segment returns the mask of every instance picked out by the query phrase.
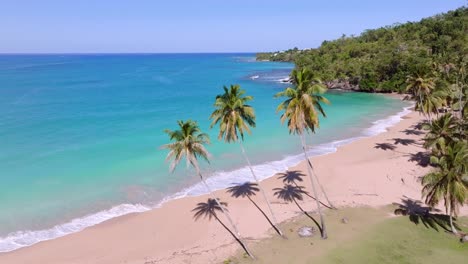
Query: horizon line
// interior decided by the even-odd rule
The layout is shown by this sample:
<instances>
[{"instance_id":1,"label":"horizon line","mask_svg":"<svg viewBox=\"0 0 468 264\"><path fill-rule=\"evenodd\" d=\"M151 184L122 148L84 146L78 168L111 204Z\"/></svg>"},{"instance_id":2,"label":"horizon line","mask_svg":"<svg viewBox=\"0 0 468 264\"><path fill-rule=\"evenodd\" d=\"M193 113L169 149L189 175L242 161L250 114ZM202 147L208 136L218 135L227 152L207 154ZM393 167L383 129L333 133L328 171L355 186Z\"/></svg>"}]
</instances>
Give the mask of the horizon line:
<instances>
[{"instance_id":1,"label":"horizon line","mask_svg":"<svg viewBox=\"0 0 468 264\"><path fill-rule=\"evenodd\" d=\"M0 52L0 55L147 55L180 54L255 54L261 52L268 52L270 51L265 51L233 52L227 52Z\"/></svg>"}]
</instances>

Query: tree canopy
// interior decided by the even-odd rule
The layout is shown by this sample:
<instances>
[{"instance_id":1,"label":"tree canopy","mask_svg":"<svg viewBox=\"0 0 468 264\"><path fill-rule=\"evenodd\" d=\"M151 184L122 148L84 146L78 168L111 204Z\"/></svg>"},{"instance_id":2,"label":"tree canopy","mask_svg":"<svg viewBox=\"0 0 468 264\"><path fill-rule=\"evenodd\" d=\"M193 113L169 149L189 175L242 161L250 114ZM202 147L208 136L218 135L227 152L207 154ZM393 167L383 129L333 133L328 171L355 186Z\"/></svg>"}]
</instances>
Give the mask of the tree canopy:
<instances>
[{"instance_id":1,"label":"tree canopy","mask_svg":"<svg viewBox=\"0 0 468 264\"><path fill-rule=\"evenodd\" d=\"M296 48L281 52L265 53L257 53L257 60L284 61L294 62L297 68L308 68L319 78L325 82L337 81L345 81L357 87L362 91L381 92L404 91L406 87L406 80L408 76L427 75L435 71L447 72L448 78L455 78L449 74L452 69L466 62L468 51L468 7L462 7L452 11L423 19L418 22L399 23L376 29L366 30L358 36L348 36L344 35L338 39L330 41L324 41L319 48L300 50Z\"/></svg>"}]
</instances>

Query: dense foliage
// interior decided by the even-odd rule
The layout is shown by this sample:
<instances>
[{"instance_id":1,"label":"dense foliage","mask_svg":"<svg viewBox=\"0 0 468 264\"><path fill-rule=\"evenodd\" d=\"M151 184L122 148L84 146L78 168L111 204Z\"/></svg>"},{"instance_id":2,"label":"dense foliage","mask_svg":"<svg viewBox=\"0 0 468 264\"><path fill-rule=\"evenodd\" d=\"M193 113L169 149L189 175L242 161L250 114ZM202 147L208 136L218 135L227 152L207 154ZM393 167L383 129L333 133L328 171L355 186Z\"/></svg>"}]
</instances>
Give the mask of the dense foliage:
<instances>
[{"instance_id":1,"label":"dense foliage","mask_svg":"<svg viewBox=\"0 0 468 264\"><path fill-rule=\"evenodd\" d=\"M293 61L298 68L309 68L317 77L326 82L335 81L343 81L357 87L363 91L380 92L403 91L406 87L406 80L408 76L430 76L442 72L448 73L466 64L468 48L468 7L462 7L456 10L424 19L418 22L409 22L402 24L396 24L372 30L366 30L359 36L352 36L348 37L344 35L340 38L332 41L324 41L321 46L315 49L300 50L296 48L282 52L266 53L257 54L257 60L286 61ZM455 76L446 73L445 79L440 82L455 83Z\"/></svg>"}]
</instances>

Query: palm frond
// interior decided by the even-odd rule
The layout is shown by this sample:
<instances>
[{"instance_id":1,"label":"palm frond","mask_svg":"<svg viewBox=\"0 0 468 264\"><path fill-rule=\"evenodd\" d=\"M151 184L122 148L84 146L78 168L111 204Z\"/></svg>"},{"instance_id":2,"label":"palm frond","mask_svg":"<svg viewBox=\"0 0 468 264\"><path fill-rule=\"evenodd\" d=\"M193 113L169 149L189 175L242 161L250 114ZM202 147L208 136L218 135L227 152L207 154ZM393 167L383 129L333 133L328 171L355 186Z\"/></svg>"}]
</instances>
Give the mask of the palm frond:
<instances>
[{"instance_id":1,"label":"palm frond","mask_svg":"<svg viewBox=\"0 0 468 264\"><path fill-rule=\"evenodd\" d=\"M179 129L174 131L168 129L164 131L168 135L170 140L174 142L161 146L160 148L170 150L165 161L171 161L170 170L172 173L180 162L180 161L185 158L187 166L198 166L198 158L200 157L209 163L210 153L206 150L205 145L210 144L210 140L208 134L202 133L196 121L189 120L185 121L180 121L177 122Z\"/></svg>"},{"instance_id":2,"label":"palm frond","mask_svg":"<svg viewBox=\"0 0 468 264\"><path fill-rule=\"evenodd\" d=\"M241 89L239 85L231 85L230 88L223 86L224 93L216 96L214 105L215 109L212 113L210 117L212 121L210 127L212 128L219 123L219 131L218 138L229 142L236 141L240 139L243 140L245 132L249 134L251 133L250 128L255 127L255 112L252 106L248 105L248 102L253 100L253 96L245 96L245 90Z\"/></svg>"}]
</instances>

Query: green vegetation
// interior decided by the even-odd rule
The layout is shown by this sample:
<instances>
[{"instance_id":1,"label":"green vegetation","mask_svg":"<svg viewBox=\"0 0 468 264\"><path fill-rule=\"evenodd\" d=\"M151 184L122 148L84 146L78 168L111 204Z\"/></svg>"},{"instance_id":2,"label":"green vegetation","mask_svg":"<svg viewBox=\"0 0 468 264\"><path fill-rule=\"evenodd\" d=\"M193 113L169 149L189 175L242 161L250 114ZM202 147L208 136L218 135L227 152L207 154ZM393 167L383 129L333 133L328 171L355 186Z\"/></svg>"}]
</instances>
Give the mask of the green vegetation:
<instances>
[{"instance_id":1,"label":"green vegetation","mask_svg":"<svg viewBox=\"0 0 468 264\"><path fill-rule=\"evenodd\" d=\"M304 50L293 49L285 52L272 54L264 53L258 55L259 60L295 61L296 65L290 76L291 86L273 96L284 99L277 107L277 112L282 112L281 123L286 123L290 133L299 136L310 179L313 197L296 183L302 181L302 174L290 170L281 176L285 186L273 190L278 198L295 203L301 211L317 225L322 239L329 238L321 205L334 209L316 175L307 153L305 133L314 132L319 128L320 116L326 117L322 104L330 103L324 96L330 83L346 83L358 86L360 90L387 92L395 91L408 93L406 99L415 101L415 109L425 116L426 120L421 129L427 130L423 146L428 150L433 171L422 177L422 194L428 207L423 207L419 201L405 201L393 212L398 215L408 215L410 220L403 218L386 219L382 211L357 209L335 210L327 211L327 216L331 216L333 240L323 240L319 249L311 249L311 243L298 238L284 240L267 197L257 178L243 147L244 132L249 133L256 123L254 109L248 103L253 100L239 85L224 86L224 93L216 95L211 126L219 125L219 138L228 143L238 142L256 183L246 183L228 188L234 198L246 197L256 206L280 237L269 241L266 248L257 247L261 263L305 263L309 262L332 263L433 263L444 261L450 263L464 262L468 256L467 244L458 244L453 236L440 232L439 228L449 233L457 234L465 220L454 223L459 208L468 202L468 106L467 102L468 92L466 69L468 58L468 8L463 7L454 11L422 20L417 23L398 24L388 27L366 31L358 37L343 37L337 40L323 43L318 49ZM208 191L212 193L199 168L198 159L209 160L209 154L204 146L210 142L208 136L201 132L195 121L178 121L179 130L165 130L173 142L163 146L169 153L167 159L172 160L171 171L184 159L194 169ZM199 203L195 209L195 219L202 217L215 218L234 238L249 256L254 260L224 204L214 197L205 203ZM320 223L297 203L306 195L315 200ZM271 213L272 221L250 197L258 192L262 193ZM216 211L221 211L227 218L234 232L217 217ZM447 214L434 214L439 211L433 208L443 201ZM353 218L355 223L348 225L348 220L338 221L337 217L344 214ZM328 205L323 204L318 198L317 185L321 188ZM289 222L283 230L294 231Z\"/></svg>"},{"instance_id":2,"label":"green vegetation","mask_svg":"<svg viewBox=\"0 0 468 264\"><path fill-rule=\"evenodd\" d=\"M330 233L333 239L323 241L317 236L310 238L300 238L295 232L298 228L308 224L309 218L302 216L290 222L283 224L283 230L290 230L287 241L273 238L261 241L253 246L258 258L256 262L243 258L240 253L230 259L231 263L269 263L285 263L294 264L313 263L328 264L379 263L383 264L390 263L422 263L426 264L447 263L464 263L468 257L468 243L462 244L454 237L441 228L435 229L430 226L426 227L421 221L417 224L411 220L410 216L400 217L387 217L393 208L388 207L380 209L362 208L343 208L338 211L334 210L327 211L327 216L330 228ZM468 227L468 217L458 219L459 226L466 231ZM343 218L349 221L345 224L341 222Z\"/></svg>"},{"instance_id":3,"label":"green vegetation","mask_svg":"<svg viewBox=\"0 0 468 264\"><path fill-rule=\"evenodd\" d=\"M324 41L319 48L305 50L291 49L283 52L265 53L257 54L257 60L290 61L295 63L297 68L308 68L319 78L326 82L336 81L349 84L356 87L362 91L401 92L405 91L405 82L408 76L428 76L435 77L443 73L445 77L435 82L436 86L443 86L448 83L456 83L456 78L452 73L466 64L468 51L468 8L462 7L456 10L443 14L423 19L419 22L410 22L402 24L396 24L372 30L366 30L359 36L344 36L334 41Z\"/></svg>"},{"instance_id":4,"label":"green vegetation","mask_svg":"<svg viewBox=\"0 0 468 264\"><path fill-rule=\"evenodd\" d=\"M450 217L450 225L452 233L458 233L453 223L453 216L457 216L458 208L464 205L468 200L468 181L465 179L468 174L468 139L465 127L467 122L466 117L462 116L458 118L453 117L451 113L447 113L434 120L427 122L424 127L429 131L424 140L424 146L431 151L431 155L430 160L435 169L422 178L423 189L422 193L425 198L428 205L435 206L442 201Z\"/></svg>"},{"instance_id":5,"label":"green vegetation","mask_svg":"<svg viewBox=\"0 0 468 264\"><path fill-rule=\"evenodd\" d=\"M407 263L463 263L468 257L468 245L459 243L457 240L441 231L428 230L424 225L415 225L406 218L393 218L385 221L373 227L361 237L349 244L344 244L331 251L324 257L323 262L317 261L316 263ZM467 219L461 220L466 223Z\"/></svg>"}]
</instances>

